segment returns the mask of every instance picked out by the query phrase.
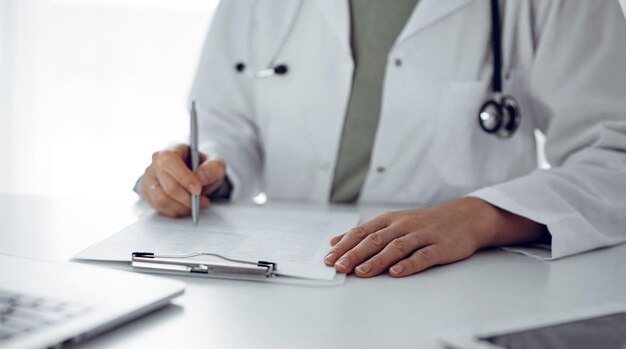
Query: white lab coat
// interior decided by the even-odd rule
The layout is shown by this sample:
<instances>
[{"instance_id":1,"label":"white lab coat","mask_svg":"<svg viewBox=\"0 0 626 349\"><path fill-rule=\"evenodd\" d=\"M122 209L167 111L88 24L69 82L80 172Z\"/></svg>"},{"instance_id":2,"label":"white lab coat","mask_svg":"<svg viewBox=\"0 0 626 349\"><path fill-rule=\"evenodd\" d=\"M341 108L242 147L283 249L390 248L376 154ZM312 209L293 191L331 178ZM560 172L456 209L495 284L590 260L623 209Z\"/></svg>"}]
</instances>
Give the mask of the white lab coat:
<instances>
[{"instance_id":1,"label":"white lab coat","mask_svg":"<svg viewBox=\"0 0 626 349\"><path fill-rule=\"evenodd\" d=\"M477 119L478 110L490 91L491 72L489 0L421 0L391 49L387 61L380 120L374 144L370 166L359 201L363 203L393 203L419 206L430 205L467 195L479 197L499 207L547 225L552 237L552 259L626 241L626 24L616 0L573 1L519 0L502 2L505 91L518 98L523 114L520 129L508 140L499 139L480 130ZM328 202L354 69L350 43L349 2L334 0L223 0L214 17L190 98L196 101L200 118L202 151L227 161L227 173L234 185L233 200L248 200L263 190L269 199ZM546 133L546 155L552 169L538 170L534 129ZM255 80L249 74L283 62L289 68L288 74ZM246 63L246 74L235 71L236 62Z\"/></svg>"}]
</instances>

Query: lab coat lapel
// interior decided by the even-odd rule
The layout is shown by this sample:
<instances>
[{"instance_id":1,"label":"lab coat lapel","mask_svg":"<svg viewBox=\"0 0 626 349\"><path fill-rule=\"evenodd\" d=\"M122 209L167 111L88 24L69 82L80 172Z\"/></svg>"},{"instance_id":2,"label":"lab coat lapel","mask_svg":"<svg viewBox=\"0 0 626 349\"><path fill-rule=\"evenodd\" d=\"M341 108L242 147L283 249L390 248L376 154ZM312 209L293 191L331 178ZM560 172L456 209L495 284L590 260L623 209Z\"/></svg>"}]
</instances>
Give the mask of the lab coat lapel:
<instances>
[{"instance_id":1,"label":"lab coat lapel","mask_svg":"<svg viewBox=\"0 0 626 349\"><path fill-rule=\"evenodd\" d=\"M255 23L254 31L255 30L266 35L259 35L257 39L253 42L255 48L255 52L259 60L259 65L255 68L258 70L267 68L276 64L274 61L279 53L288 35L290 35L294 20L297 20L298 13L301 9L301 4L302 0L284 0L280 2L279 6L275 5L278 0L272 0L272 2L267 2L255 8L256 13L252 13L254 18L264 19Z\"/></svg>"},{"instance_id":2,"label":"lab coat lapel","mask_svg":"<svg viewBox=\"0 0 626 349\"><path fill-rule=\"evenodd\" d=\"M434 24L453 13L474 0L420 0L416 8L413 12L407 23L396 42L395 46L400 45L414 35Z\"/></svg>"},{"instance_id":3,"label":"lab coat lapel","mask_svg":"<svg viewBox=\"0 0 626 349\"><path fill-rule=\"evenodd\" d=\"M341 46L345 48L345 50L351 54L350 37L350 12L348 0L338 1L340 0L318 0L314 2L320 7L322 13L327 20L330 27L336 34L341 43Z\"/></svg>"}]
</instances>

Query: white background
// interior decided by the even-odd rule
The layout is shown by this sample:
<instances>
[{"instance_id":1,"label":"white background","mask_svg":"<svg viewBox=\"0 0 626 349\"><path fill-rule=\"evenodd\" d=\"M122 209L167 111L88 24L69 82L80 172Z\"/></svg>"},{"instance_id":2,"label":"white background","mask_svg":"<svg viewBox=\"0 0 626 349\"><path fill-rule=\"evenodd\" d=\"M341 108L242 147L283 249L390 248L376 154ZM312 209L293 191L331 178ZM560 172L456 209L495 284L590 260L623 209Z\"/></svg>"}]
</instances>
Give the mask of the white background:
<instances>
[{"instance_id":1,"label":"white background","mask_svg":"<svg viewBox=\"0 0 626 349\"><path fill-rule=\"evenodd\" d=\"M217 0L0 0L0 191L68 196L115 196L130 191L137 177L149 163L151 153L175 141L183 141L188 131L186 101L203 43Z\"/></svg>"},{"instance_id":2,"label":"white background","mask_svg":"<svg viewBox=\"0 0 626 349\"><path fill-rule=\"evenodd\" d=\"M151 153L176 141L185 141L188 130L186 99L193 79L203 42L218 0L0 0L0 192L43 194L74 197L95 196L117 197L122 194L128 194L135 181L149 163ZM540 166L547 167L542 150L543 138L539 134Z\"/></svg>"}]
</instances>

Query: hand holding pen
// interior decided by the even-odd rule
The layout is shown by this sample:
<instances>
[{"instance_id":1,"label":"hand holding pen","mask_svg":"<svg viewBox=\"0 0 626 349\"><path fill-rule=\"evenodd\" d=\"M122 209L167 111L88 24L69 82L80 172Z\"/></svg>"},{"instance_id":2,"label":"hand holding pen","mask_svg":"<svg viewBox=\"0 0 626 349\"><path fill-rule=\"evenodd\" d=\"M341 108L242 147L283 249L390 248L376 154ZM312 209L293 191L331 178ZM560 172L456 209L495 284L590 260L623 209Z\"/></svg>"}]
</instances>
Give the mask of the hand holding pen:
<instances>
[{"instance_id":1,"label":"hand holding pen","mask_svg":"<svg viewBox=\"0 0 626 349\"><path fill-rule=\"evenodd\" d=\"M181 144L161 151L155 152L152 157L152 162L145 172L141 186L141 195L160 213L169 217L186 217L192 215L192 195L199 195L199 203L201 208L209 208L210 202L206 195L213 192L221 186L224 180L226 167L225 163L220 159L208 159L204 154L198 153L198 159L200 164L195 172L191 170L187 163L190 158L190 146Z\"/></svg>"}]
</instances>

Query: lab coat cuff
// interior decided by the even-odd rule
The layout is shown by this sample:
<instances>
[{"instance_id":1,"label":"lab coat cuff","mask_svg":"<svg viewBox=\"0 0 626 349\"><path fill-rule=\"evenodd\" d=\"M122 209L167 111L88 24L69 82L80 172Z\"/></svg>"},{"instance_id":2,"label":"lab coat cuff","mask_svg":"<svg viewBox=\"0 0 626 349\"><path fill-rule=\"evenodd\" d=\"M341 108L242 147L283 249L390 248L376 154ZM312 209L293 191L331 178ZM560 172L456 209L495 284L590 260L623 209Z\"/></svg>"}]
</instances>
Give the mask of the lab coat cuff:
<instances>
[{"instance_id":1,"label":"lab coat cuff","mask_svg":"<svg viewBox=\"0 0 626 349\"><path fill-rule=\"evenodd\" d=\"M223 182L218 188L208 195L209 199L212 201L223 201L230 200L231 195L233 190L233 186L227 174L224 178Z\"/></svg>"}]
</instances>

